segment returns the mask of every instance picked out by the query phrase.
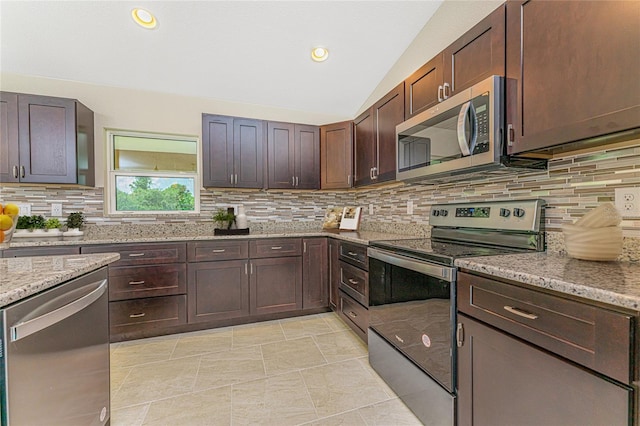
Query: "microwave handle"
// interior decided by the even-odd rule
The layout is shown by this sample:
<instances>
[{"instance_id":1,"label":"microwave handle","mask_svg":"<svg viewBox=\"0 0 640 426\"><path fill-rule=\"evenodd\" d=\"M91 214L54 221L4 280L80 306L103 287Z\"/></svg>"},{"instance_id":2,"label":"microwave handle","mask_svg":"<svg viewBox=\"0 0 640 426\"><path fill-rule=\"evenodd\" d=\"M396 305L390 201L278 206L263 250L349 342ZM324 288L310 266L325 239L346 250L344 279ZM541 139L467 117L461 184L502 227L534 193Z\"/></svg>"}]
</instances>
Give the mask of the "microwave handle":
<instances>
[{"instance_id":1,"label":"microwave handle","mask_svg":"<svg viewBox=\"0 0 640 426\"><path fill-rule=\"evenodd\" d=\"M477 136L476 133L476 123L475 110L471 101L468 101L461 109L458 116L457 127L457 133L459 146L463 156L470 156L475 146ZM467 141L466 134L467 121L466 118L470 111L474 118L471 121L472 128L470 134L472 139Z\"/></svg>"}]
</instances>

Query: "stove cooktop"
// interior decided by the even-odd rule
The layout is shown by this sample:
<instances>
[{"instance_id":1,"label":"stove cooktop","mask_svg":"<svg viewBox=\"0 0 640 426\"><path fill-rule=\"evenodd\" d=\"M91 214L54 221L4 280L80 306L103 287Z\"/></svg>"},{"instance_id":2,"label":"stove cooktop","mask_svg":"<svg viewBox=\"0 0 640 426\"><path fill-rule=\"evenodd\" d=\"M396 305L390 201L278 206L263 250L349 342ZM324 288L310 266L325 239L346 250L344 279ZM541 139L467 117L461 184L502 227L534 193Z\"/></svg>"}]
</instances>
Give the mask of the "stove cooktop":
<instances>
[{"instance_id":1,"label":"stove cooktop","mask_svg":"<svg viewBox=\"0 0 640 426\"><path fill-rule=\"evenodd\" d=\"M459 243L441 242L426 238L418 239L403 239L397 240L375 241L370 242L370 246L388 250L398 254L404 255L418 259L435 262L452 267L456 258L496 255L513 253L522 251L523 250L505 247L490 247Z\"/></svg>"}]
</instances>

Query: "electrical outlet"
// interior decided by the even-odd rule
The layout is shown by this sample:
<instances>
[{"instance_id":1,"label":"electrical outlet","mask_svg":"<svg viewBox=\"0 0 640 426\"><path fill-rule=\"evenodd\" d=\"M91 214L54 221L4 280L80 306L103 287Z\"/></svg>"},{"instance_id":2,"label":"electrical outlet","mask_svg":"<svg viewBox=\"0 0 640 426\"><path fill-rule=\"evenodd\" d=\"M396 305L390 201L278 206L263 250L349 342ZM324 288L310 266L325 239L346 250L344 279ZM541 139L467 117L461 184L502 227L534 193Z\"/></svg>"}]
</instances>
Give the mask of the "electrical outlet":
<instances>
[{"instance_id":1,"label":"electrical outlet","mask_svg":"<svg viewBox=\"0 0 640 426\"><path fill-rule=\"evenodd\" d=\"M374 215L374 206L371 202L369 205L369 215Z\"/></svg>"},{"instance_id":2,"label":"electrical outlet","mask_svg":"<svg viewBox=\"0 0 640 426\"><path fill-rule=\"evenodd\" d=\"M414 201L410 200L408 201L407 202L407 214L409 215L413 215L413 202Z\"/></svg>"},{"instance_id":3,"label":"electrical outlet","mask_svg":"<svg viewBox=\"0 0 640 426\"><path fill-rule=\"evenodd\" d=\"M627 188L615 188L615 205L623 218L633 218L640 217L640 187L631 187Z\"/></svg>"},{"instance_id":4,"label":"electrical outlet","mask_svg":"<svg viewBox=\"0 0 640 426\"><path fill-rule=\"evenodd\" d=\"M19 215L22 216L31 216L31 204L25 203L18 203L19 211Z\"/></svg>"},{"instance_id":5,"label":"electrical outlet","mask_svg":"<svg viewBox=\"0 0 640 426\"><path fill-rule=\"evenodd\" d=\"M60 203L52 203L51 206L51 217L61 217L63 216L62 209L62 204Z\"/></svg>"}]
</instances>

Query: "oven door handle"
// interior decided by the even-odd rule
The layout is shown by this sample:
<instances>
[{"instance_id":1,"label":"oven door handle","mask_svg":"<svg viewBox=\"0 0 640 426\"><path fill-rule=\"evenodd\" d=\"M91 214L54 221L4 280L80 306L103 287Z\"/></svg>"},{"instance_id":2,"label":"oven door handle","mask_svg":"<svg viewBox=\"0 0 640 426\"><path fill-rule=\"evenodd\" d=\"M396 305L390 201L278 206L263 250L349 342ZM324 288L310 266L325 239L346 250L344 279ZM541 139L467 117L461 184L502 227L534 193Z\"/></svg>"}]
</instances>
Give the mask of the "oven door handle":
<instances>
[{"instance_id":1,"label":"oven door handle","mask_svg":"<svg viewBox=\"0 0 640 426\"><path fill-rule=\"evenodd\" d=\"M407 269L450 282L454 280L455 276L455 268L445 267L423 261L412 259L410 258L374 248L368 248L367 253L369 257L400 267Z\"/></svg>"}]
</instances>

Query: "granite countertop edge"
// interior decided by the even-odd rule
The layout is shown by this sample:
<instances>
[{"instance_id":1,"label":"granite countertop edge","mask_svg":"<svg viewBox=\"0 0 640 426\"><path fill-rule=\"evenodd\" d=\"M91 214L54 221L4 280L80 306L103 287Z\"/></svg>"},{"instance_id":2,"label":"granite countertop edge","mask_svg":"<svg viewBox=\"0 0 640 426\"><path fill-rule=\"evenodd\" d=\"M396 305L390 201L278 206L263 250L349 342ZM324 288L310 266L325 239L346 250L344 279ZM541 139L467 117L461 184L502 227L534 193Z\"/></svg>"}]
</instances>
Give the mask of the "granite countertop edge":
<instances>
[{"instance_id":1,"label":"granite countertop edge","mask_svg":"<svg viewBox=\"0 0 640 426\"><path fill-rule=\"evenodd\" d=\"M522 254L456 259L455 266L480 273L562 293L591 301L601 302L605 304L640 312L640 264L625 262L597 262L572 259L564 255L548 253L529 253ZM569 269L564 269L569 265Z\"/></svg>"},{"instance_id":2,"label":"granite countertop edge","mask_svg":"<svg viewBox=\"0 0 640 426\"><path fill-rule=\"evenodd\" d=\"M0 259L0 269L3 275L0 279L0 308L2 308L60 284L100 268L118 260L121 256L117 253L102 253L98 254L68 255L62 256L43 256L27 258L16 258Z\"/></svg>"}]
</instances>

